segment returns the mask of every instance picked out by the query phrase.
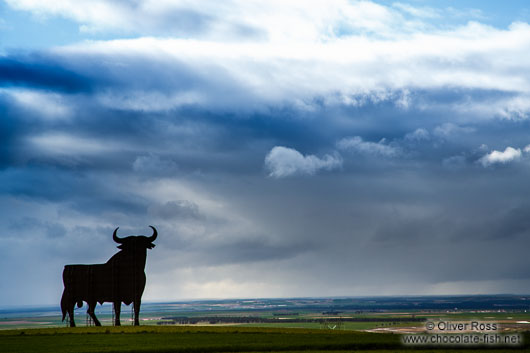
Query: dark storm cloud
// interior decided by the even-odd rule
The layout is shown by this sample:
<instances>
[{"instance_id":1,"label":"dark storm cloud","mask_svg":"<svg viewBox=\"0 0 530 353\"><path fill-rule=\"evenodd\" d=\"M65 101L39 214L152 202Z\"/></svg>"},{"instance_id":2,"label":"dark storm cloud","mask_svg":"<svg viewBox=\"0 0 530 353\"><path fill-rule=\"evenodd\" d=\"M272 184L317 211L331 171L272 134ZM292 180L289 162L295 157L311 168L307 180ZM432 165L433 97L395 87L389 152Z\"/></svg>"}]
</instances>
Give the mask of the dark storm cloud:
<instances>
[{"instance_id":1,"label":"dark storm cloud","mask_svg":"<svg viewBox=\"0 0 530 353\"><path fill-rule=\"evenodd\" d=\"M359 107L336 106L332 107L315 104L314 112L302 112L292 107L270 107L268 111L253 114L248 118L243 116L236 105L231 112L213 113L207 103L203 108L195 106L171 109L163 113L148 113L122 106L118 111L93 104L95 98L90 94L72 103L77 108L75 129L90 137L109 138L115 141L123 141L133 145L141 140L141 149L150 144L155 148L163 144L170 144L174 147L189 147L198 143L208 151L218 148L222 151L239 150L241 145L247 143L263 143L260 148L270 149L276 145L289 146L306 153L329 153L339 139L357 136L368 142L376 142L384 138L389 142L396 141L418 128L425 128L434 135L448 118L445 114L434 109L410 110L395 109L395 103L391 100L379 102L369 102ZM144 92L158 92L164 96L201 88L213 101L226 95L226 87L241 98L244 88L227 76L223 80L222 71L211 66L217 80L210 80L190 66L176 62L162 64L149 58L142 59L125 57L118 55L107 61L102 61L96 58L72 56L67 69L57 69L66 59L58 59L52 64L58 72L69 72L74 77L91 77L92 81L84 79L88 86L98 86L104 92L132 92L140 88ZM446 92L412 91L411 95L419 102L427 106L434 103L450 106L466 99L480 102L485 93L472 91L456 92L452 89ZM463 139L458 139L442 148L436 148L434 152L445 153L445 159L471 146L457 146ZM158 138L157 134L164 134L169 138L167 127L188 130L183 132L175 131L177 143ZM37 75L32 84L37 86L48 83ZM449 132L444 135L439 134L438 138L447 140L459 132ZM488 97L504 97L504 93L487 92ZM129 163L137 158L132 155L121 160ZM60 93L63 87L76 87L63 85L59 79L57 89ZM244 162L259 163L252 155ZM64 131L73 132L71 125L65 124ZM180 163L173 158L168 157L175 166ZM185 161L192 164L198 159ZM153 120L160 123L153 126ZM108 99L114 99L111 93Z\"/></svg>"},{"instance_id":2,"label":"dark storm cloud","mask_svg":"<svg viewBox=\"0 0 530 353\"><path fill-rule=\"evenodd\" d=\"M145 214L147 207L145 202L142 198L130 194L124 190L116 187L120 182L120 178L115 179L111 176L100 175L88 176L81 173L49 167L25 167L17 166L5 170L0 177L1 181L1 194L33 202L65 204L70 208L88 216L101 217L107 213L126 214Z\"/></svg>"},{"instance_id":3,"label":"dark storm cloud","mask_svg":"<svg viewBox=\"0 0 530 353\"><path fill-rule=\"evenodd\" d=\"M517 206L502 213L500 220L496 222L497 226L491 230L492 237L498 238L509 239L515 237L524 237L530 235L530 217L527 216L530 214L530 204L523 204Z\"/></svg>"},{"instance_id":4,"label":"dark storm cloud","mask_svg":"<svg viewBox=\"0 0 530 353\"><path fill-rule=\"evenodd\" d=\"M30 217L22 217L20 218L11 220L7 226L7 230L11 231L3 235L10 237L23 232L27 232L29 233L37 231L37 235L38 234L43 232L47 238L53 239L62 238L66 235L67 230L62 224L55 222L49 222L43 221L39 219Z\"/></svg>"},{"instance_id":5,"label":"dark storm cloud","mask_svg":"<svg viewBox=\"0 0 530 353\"><path fill-rule=\"evenodd\" d=\"M157 91L169 93L175 91L197 87L207 87L212 81L206 79L185 62L158 60L148 55L138 57L127 54L118 54L105 58L95 55L61 55L45 53L32 53L30 54L9 54L0 58L0 85L6 87L20 87L44 89L61 93L91 93L95 89L126 89L130 91L141 89L145 91ZM216 76L223 75L221 70L212 66L211 70L215 70Z\"/></svg>"},{"instance_id":6,"label":"dark storm cloud","mask_svg":"<svg viewBox=\"0 0 530 353\"><path fill-rule=\"evenodd\" d=\"M308 245L302 244L271 244L262 238L261 240L242 240L238 242L223 244L210 244L201 249L202 254L199 256L204 259L201 265L219 265L247 263L275 261L290 259L298 255L306 253L310 250Z\"/></svg>"},{"instance_id":7,"label":"dark storm cloud","mask_svg":"<svg viewBox=\"0 0 530 353\"><path fill-rule=\"evenodd\" d=\"M46 89L68 93L72 93L85 92L91 89L90 79L71 71L47 58L36 55L25 56L27 57L11 56L0 58L0 86L6 87L15 86Z\"/></svg>"},{"instance_id":8,"label":"dark storm cloud","mask_svg":"<svg viewBox=\"0 0 530 353\"><path fill-rule=\"evenodd\" d=\"M6 99L0 94L0 114L2 114L2 119L0 119L0 139L2 142L0 145L0 169L9 164L13 162L13 155L15 152L16 148L13 144L16 139L19 130L18 121L9 116Z\"/></svg>"},{"instance_id":9,"label":"dark storm cloud","mask_svg":"<svg viewBox=\"0 0 530 353\"><path fill-rule=\"evenodd\" d=\"M63 199L74 187L77 183L76 179L71 179L71 175L48 169L32 168L10 168L2 173L2 194L20 195L30 198L47 199L45 200L55 201Z\"/></svg>"}]
</instances>

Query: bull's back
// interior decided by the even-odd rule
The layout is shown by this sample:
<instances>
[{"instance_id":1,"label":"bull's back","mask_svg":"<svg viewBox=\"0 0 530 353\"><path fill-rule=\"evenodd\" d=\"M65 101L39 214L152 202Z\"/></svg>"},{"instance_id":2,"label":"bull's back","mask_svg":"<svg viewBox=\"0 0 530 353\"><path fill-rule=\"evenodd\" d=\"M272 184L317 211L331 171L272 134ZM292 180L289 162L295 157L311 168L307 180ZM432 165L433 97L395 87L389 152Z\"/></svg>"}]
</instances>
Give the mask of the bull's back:
<instances>
[{"instance_id":1,"label":"bull's back","mask_svg":"<svg viewBox=\"0 0 530 353\"><path fill-rule=\"evenodd\" d=\"M105 264L92 264L90 265L66 265L63 272L63 281L65 288L73 297L86 301L90 301L94 300L101 301L109 301L111 300L113 285L113 274Z\"/></svg>"},{"instance_id":2,"label":"bull's back","mask_svg":"<svg viewBox=\"0 0 530 353\"><path fill-rule=\"evenodd\" d=\"M137 295L141 296L145 286L145 274L143 269L139 270L119 264L109 262L105 264L98 264L84 265L80 264L72 265L66 265L63 272L63 281L65 288L65 292L72 298L76 300L104 302L122 301L129 305Z\"/></svg>"},{"instance_id":3,"label":"bull's back","mask_svg":"<svg viewBox=\"0 0 530 353\"><path fill-rule=\"evenodd\" d=\"M69 284L83 284L92 280L96 277L100 277L102 273L106 273L105 264L91 264L89 265L77 264L75 265L65 265L63 272L63 283L65 286Z\"/></svg>"}]
</instances>

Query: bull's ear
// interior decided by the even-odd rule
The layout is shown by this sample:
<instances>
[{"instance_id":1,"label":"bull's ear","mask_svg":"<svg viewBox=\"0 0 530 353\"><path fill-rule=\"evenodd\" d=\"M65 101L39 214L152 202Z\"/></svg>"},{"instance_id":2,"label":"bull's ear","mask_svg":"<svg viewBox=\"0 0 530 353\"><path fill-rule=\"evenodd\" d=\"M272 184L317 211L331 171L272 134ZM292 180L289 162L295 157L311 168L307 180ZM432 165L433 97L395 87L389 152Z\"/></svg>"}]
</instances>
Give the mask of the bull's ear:
<instances>
[{"instance_id":1,"label":"bull's ear","mask_svg":"<svg viewBox=\"0 0 530 353\"><path fill-rule=\"evenodd\" d=\"M119 249L123 249L124 248L123 244L116 247Z\"/></svg>"}]
</instances>

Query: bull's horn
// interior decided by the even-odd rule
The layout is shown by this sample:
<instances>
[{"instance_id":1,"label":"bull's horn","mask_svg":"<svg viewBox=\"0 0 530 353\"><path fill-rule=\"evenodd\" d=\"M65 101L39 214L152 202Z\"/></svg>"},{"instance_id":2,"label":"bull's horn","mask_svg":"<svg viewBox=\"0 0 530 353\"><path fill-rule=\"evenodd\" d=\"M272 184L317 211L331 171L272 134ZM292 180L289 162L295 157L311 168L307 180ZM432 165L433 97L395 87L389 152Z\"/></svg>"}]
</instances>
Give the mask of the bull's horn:
<instances>
[{"instance_id":1,"label":"bull's horn","mask_svg":"<svg viewBox=\"0 0 530 353\"><path fill-rule=\"evenodd\" d=\"M153 242L157 237L157 230L152 226L148 226L153 229L153 235L147 239L151 242Z\"/></svg>"},{"instance_id":2,"label":"bull's horn","mask_svg":"<svg viewBox=\"0 0 530 353\"><path fill-rule=\"evenodd\" d=\"M118 227L114 230L113 235L113 239L116 243L120 243L120 245L123 241L123 239L119 238L117 235L117 230L120 228Z\"/></svg>"}]
</instances>

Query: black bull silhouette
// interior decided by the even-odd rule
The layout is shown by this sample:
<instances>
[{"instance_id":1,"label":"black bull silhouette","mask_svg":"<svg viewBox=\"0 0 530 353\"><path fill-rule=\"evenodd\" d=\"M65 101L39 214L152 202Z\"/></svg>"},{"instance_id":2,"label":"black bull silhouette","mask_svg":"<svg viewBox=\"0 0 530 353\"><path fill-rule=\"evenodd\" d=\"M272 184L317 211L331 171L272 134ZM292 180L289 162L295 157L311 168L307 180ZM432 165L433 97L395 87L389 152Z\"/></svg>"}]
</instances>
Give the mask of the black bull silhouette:
<instances>
[{"instance_id":1,"label":"black bull silhouette","mask_svg":"<svg viewBox=\"0 0 530 353\"><path fill-rule=\"evenodd\" d=\"M139 325L139 314L142 295L145 287L146 279L144 270L147 256L147 249L151 249L156 246L152 243L157 237L157 230L151 226L153 232L152 236L129 236L121 239L117 235L118 228L114 229L113 239L119 246L120 251L114 255L104 264L78 265L66 265L63 272L64 291L61 300L62 318L63 322L68 312L71 327L75 327L74 316L74 307L76 303L80 308L85 300L88 305L88 313L97 327L102 325L95 315L94 310L97 303L110 302L114 303L115 317L115 325L120 326L120 313L121 301L127 305L133 303L134 311L134 325Z\"/></svg>"}]
</instances>

